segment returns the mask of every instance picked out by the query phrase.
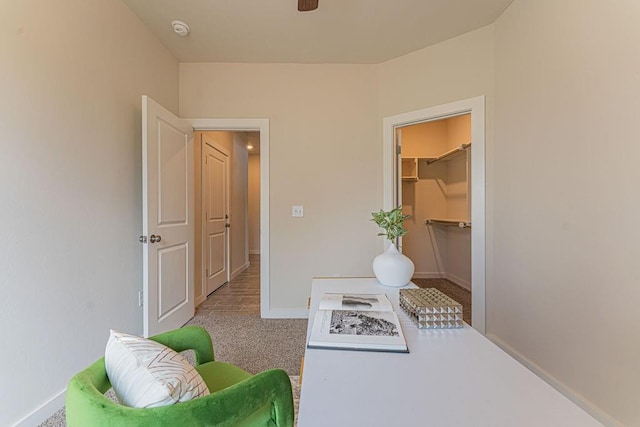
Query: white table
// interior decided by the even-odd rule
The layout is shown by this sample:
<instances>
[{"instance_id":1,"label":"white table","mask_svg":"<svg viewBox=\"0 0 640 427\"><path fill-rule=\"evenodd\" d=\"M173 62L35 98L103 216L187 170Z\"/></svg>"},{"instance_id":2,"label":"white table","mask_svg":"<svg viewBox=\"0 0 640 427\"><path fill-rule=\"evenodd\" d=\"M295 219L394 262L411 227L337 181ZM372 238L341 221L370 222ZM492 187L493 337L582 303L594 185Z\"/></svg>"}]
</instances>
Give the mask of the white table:
<instances>
[{"instance_id":1,"label":"white table","mask_svg":"<svg viewBox=\"0 0 640 427\"><path fill-rule=\"evenodd\" d=\"M419 330L398 306L398 289L380 285L375 278L330 278L313 280L308 332L323 292L386 293L398 314L410 352L409 354L318 349L306 349L304 363L298 423L298 427L381 426L433 426L437 427L486 426L496 427L549 426L602 426L596 420L482 335L467 325L462 329Z\"/></svg>"}]
</instances>

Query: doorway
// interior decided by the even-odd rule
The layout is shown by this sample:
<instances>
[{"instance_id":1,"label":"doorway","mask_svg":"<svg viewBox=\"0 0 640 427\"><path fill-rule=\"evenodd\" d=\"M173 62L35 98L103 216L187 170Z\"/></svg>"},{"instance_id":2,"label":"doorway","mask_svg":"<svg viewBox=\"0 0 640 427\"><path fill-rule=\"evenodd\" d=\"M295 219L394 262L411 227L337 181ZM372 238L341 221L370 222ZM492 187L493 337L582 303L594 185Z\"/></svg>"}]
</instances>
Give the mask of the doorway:
<instances>
[{"instance_id":1,"label":"doorway","mask_svg":"<svg viewBox=\"0 0 640 427\"><path fill-rule=\"evenodd\" d=\"M253 227L258 229L258 249L253 248L247 249L247 260L250 256L249 251L259 252L259 272L260 316L263 318L278 317L271 311L269 294L270 290L269 275L269 157L269 119L192 119L188 120L194 128L203 131L224 131L234 133L245 133L255 136L259 142L259 157L258 161L259 167L258 173L259 177L259 227ZM250 241L244 247L249 248ZM230 271L232 278L235 271ZM233 211L230 216L233 222ZM235 225L231 221L231 229ZM247 239L252 239L247 235Z\"/></svg>"},{"instance_id":2,"label":"doorway","mask_svg":"<svg viewBox=\"0 0 640 427\"><path fill-rule=\"evenodd\" d=\"M259 133L249 131L197 130L194 135L196 156L195 181L201 184L196 186L196 225L196 269L199 273L200 285L196 282L196 292L197 304L213 297L216 308L223 309L222 305L245 306L236 308L256 313L260 312L259 285L259 237L250 236L250 231L259 230L259 201L260 197L259 178ZM231 288L243 288L247 294L247 298L233 298L235 290ZM250 292L252 297L248 298L247 270L252 267ZM257 245L254 255L250 255L249 241ZM218 301L221 294L231 297ZM254 216L249 214L250 208L252 213L257 212ZM224 285L215 295L211 295ZM211 300L206 304L211 307Z\"/></svg>"},{"instance_id":3,"label":"doorway","mask_svg":"<svg viewBox=\"0 0 640 427\"><path fill-rule=\"evenodd\" d=\"M470 118L470 142L473 148L470 154L469 174L470 180L470 205L468 209L470 213L471 235L470 253L471 261L472 322L474 328L480 332L485 334L485 197L484 154L485 136L484 97L478 97L384 118L383 123L383 176L384 182L383 196L385 209L390 209L398 205L402 198L402 164L399 154L397 137L399 129L409 126L469 114Z\"/></svg>"},{"instance_id":4,"label":"doorway","mask_svg":"<svg viewBox=\"0 0 640 427\"><path fill-rule=\"evenodd\" d=\"M420 287L435 288L462 304L464 321L472 326L471 281L471 238L470 191L471 187L470 170L471 138L470 113L408 125L396 128L396 143L398 147L400 175L397 204L402 206L404 214L410 215L403 223L409 232L402 239L402 252L414 262L415 270L412 281Z\"/></svg>"}]
</instances>

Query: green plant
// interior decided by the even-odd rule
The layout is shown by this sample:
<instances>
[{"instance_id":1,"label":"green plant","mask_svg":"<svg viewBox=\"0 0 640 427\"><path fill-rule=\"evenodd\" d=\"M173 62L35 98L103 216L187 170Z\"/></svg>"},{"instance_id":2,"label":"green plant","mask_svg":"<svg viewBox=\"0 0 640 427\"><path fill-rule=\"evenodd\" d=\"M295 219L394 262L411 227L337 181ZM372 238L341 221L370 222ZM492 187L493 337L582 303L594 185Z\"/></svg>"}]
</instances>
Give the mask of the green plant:
<instances>
[{"instance_id":1,"label":"green plant","mask_svg":"<svg viewBox=\"0 0 640 427\"><path fill-rule=\"evenodd\" d=\"M377 234L380 236L386 236L387 239L393 242L399 237L407 234L408 230L403 227L403 221L409 217L409 215L402 215L402 205L390 211L386 212L382 210L372 213L372 220L385 231Z\"/></svg>"}]
</instances>

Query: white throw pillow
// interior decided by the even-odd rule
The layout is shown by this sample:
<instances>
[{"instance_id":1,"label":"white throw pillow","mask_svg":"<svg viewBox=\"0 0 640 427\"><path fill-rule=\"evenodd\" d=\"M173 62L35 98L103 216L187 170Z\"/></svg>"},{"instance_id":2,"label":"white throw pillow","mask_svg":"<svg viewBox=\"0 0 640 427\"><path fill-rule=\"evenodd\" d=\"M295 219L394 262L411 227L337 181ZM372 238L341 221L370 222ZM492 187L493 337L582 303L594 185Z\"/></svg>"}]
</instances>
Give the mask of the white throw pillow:
<instances>
[{"instance_id":1,"label":"white throw pillow","mask_svg":"<svg viewBox=\"0 0 640 427\"><path fill-rule=\"evenodd\" d=\"M198 372L184 357L173 350L155 341L111 330L110 337L105 350L105 364L107 375L120 402L125 405L138 408L148 408L169 405L208 395L209 391L204 381Z\"/></svg>"}]
</instances>

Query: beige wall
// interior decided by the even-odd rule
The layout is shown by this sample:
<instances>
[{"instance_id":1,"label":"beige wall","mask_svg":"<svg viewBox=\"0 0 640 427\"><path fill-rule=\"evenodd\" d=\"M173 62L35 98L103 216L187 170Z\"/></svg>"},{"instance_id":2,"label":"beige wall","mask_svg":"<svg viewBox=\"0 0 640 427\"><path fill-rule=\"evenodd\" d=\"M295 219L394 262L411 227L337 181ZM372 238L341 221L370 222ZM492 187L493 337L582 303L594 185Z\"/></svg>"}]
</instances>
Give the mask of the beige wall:
<instances>
[{"instance_id":1,"label":"beige wall","mask_svg":"<svg viewBox=\"0 0 640 427\"><path fill-rule=\"evenodd\" d=\"M370 220L370 212L378 210L382 201L380 136L377 106L375 66L362 65L227 64L180 64L181 117L214 117L221 118L256 117L270 119L270 264L271 306L275 309L294 309L304 312L312 277L336 275L372 275L371 260L383 248L375 226ZM291 205L303 205L305 217L291 218Z\"/></svg>"},{"instance_id":2,"label":"beige wall","mask_svg":"<svg viewBox=\"0 0 640 427\"><path fill-rule=\"evenodd\" d=\"M470 114L464 114L446 119L445 121L447 128L447 150L459 147L460 145L471 142L471 118Z\"/></svg>"},{"instance_id":3,"label":"beige wall","mask_svg":"<svg viewBox=\"0 0 640 427\"><path fill-rule=\"evenodd\" d=\"M250 154L248 158L248 219L249 245L248 249L250 254L256 254L260 253L260 167L260 154Z\"/></svg>"},{"instance_id":4,"label":"beige wall","mask_svg":"<svg viewBox=\"0 0 640 427\"><path fill-rule=\"evenodd\" d=\"M418 166L419 178L418 182L410 181L402 181L402 200L403 212L411 216L404 223L409 233L402 238L402 250L414 263L416 277L431 278L440 277L445 270L445 265L447 250L445 230L435 228L432 234L423 222L427 218L445 218L447 214L446 209L447 203L442 178L446 172L446 166L442 163L432 165L427 168L422 160ZM414 157L423 158L436 157L446 151L446 121L439 120L408 126L402 128L402 157Z\"/></svg>"},{"instance_id":5,"label":"beige wall","mask_svg":"<svg viewBox=\"0 0 640 427\"><path fill-rule=\"evenodd\" d=\"M447 120L436 120L412 125L401 128L402 148L402 157L412 157L431 158L436 157L447 151Z\"/></svg>"},{"instance_id":6,"label":"beige wall","mask_svg":"<svg viewBox=\"0 0 640 427\"><path fill-rule=\"evenodd\" d=\"M495 24L496 80L495 137L492 164L494 201L492 273L487 283L487 331L625 425L639 427L640 361L640 276L637 269L640 232L634 225L640 216L638 185L640 178L637 119L640 108L640 2L633 0L610 2L574 0L516 0Z\"/></svg>"},{"instance_id":7,"label":"beige wall","mask_svg":"<svg viewBox=\"0 0 640 427\"><path fill-rule=\"evenodd\" d=\"M471 216L470 207L468 203L468 196L470 196L470 177L467 176L467 155L461 152L456 156L449 157L450 161L445 161L447 168L446 184L447 202L447 217L466 220L470 220ZM447 150L458 148L462 145L471 142L471 114L465 114L445 120L447 132L446 145ZM469 163L471 151L467 149L469 156Z\"/></svg>"},{"instance_id":8,"label":"beige wall","mask_svg":"<svg viewBox=\"0 0 640 427\"><path fill-rule=\"evenodd\" d=\"M471 289L471 229L467 228L463 229L450 226L446 228L447 249L445 265L446 269L446 277L467 289ZM469 202L470 192L470 177L467 170L467 156L463 155L446 162L446 176L447 218L471 220L471 215ZM453 149L471 141L471 116L467 114L451 118L446 120L447 130L447 149ZM470 163L470 151L468 151Z\"/></svg>"},{"instance_id":9,"label":"beige wall","mask_svg":"<svg viewBox=\"0 0 640 427\"><path fill-rule=\"evenodd\" d=\"M633 73L640 68L638 46L640 9L636 1L622 1L610 6L600 2L516 0L494 25L379 65L379 101L381 117L484 94L487 108L486 136L487 330L490 337L513 350L561 387L567 387L608 424L640 425L640 414L635 403L639 394L640 323L633 305L640 297L635 262L639 237L631 225L640 214L635 185L639 179L635 163L640 146L632 143L634 117L640 106L637 75Z\"/></svg>"},{"instance_id":10,"label":"beige wall","mask_svg":"<svg viewBox=\"0 0 640 427\"><path fill-rule=\"evenodd\" d=\"M487 106L491 106L493 101L493 26L488 26L441 43L377 65L379 82L378 86L380 126L382 117L413 111L450 102L482 95L487 96Z\"/></svg>"},{"instance_id":11,"label":"beige wall","mask_svg":"<svg viewBox=\"0 0 640 427\"><path fill-rule=\"evenodd\" d=\"M142 333L142 308L138 308L137 295L142 288L142 249L138 240L141 230L141 95L145 93L177 114L178 108L178 63L120 1L98 0L89 2L60 0L55 2L22 0L0 2L0 137L2 148L0 159L0 326L4 350L0 355L2 386L0 425L12 425L44 405L26 424L35 425L63 404L63 391L72 375L101 356L111 328L136 333Z\"/></svg>"}]
</instances>

